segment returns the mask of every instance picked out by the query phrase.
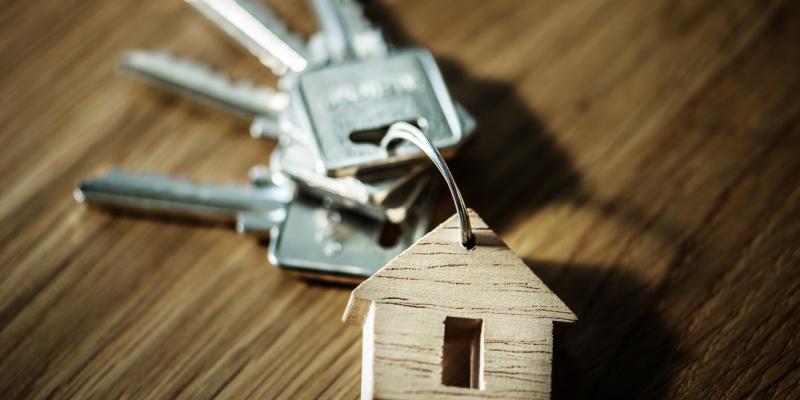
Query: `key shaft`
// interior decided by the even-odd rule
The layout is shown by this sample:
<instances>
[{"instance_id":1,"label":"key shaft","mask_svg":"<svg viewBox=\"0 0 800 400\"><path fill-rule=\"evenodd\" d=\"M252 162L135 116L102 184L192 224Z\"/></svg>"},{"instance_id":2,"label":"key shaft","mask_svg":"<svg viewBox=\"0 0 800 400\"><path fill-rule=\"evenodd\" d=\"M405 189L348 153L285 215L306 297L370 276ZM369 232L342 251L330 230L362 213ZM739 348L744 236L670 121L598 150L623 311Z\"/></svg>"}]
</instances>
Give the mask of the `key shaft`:
<instances>
[{"instance_id":1,"label":"key shaft","mask_svg":"<svg viewBox=\"0 0 800 400\"><path fill-rule=\"evenodd\" d=\"M311 6L328 48L330 58L334 61L342 61L349 58L362 59L380 57L386 54L388 46L381 33L365 16L363 8L356 0L310 0Z\"/></svg>"},{"instance_id":2,"label":"key shaft","mask_svg":"<svg viewBox=\"0 0 800 400\"><path fill-rule=\"evenodd\" d=\"M224 223L241 223L245 220L253 222L246 225L258 226L262 229L247 229L247 226L242 226L242 231L261 231L268 227L278 226L283 221L285 206L294 198L294 188L271 185L258 187L230 184L222 185L193 183L187 180L140 173L132 174L117 170L112 170L103 175L87 179L81 182L75 190L74 196L77 201L109 208L159 215L164 215L195 219L203 222Z\"/></svg>"},{"instance_id":3,"label":"key shaft","mask_svg":"<svg viewBox=\"0 0 800 400\"><path fill-rule=\"evenodd\" d=\"M266 7L254 1L244 0L185 0L240 44L254 55L277 75L282 75L290 71L299 72L307 68L309 57L304 41L297 36L289 32L284 22L277 17Z\"/></svg>"},{"instance_id":4,"label":"key shaft","mask_svg":"<svg viewBox=\"0 0 800 400\"><path fill-rule=\"evenodd\" d=\"M177 57L168 53L139 50L132 50L125 54L120 63L121 70L170 91L210 105L239 116L253 118L260 116L276 119L278 115L288 104L288 94L276 91L268 87L256 86L247 81L232 81L226 74L215 71L205 65L189 59Z\"/></svg>"}]
</instances>

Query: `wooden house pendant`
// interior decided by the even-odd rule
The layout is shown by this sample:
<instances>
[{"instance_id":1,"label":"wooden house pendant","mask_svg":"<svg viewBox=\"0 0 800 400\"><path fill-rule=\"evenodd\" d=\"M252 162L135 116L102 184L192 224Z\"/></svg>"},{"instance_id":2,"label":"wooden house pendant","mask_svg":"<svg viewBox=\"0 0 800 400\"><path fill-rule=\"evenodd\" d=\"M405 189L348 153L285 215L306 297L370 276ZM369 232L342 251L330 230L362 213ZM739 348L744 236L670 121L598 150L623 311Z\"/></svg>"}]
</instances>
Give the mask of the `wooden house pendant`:
<instances>
[{"instance_id":1,"label":"wooden house pendant","mask_svg":"<svg viewBox=\"0 0 800 400\"><path fill-rule=\"evenodd\" d=\"M361 399L382 398L550 398L553 345L553 325L555 321L575 322L576 316L503 242L473 210L467 210L441 156L419 130L409 124L399 123L392 126L381 145L387 148L390 142L403 139L413 142L431 158L442 173L456 202L457 213L425 236L352 291L343 320L363 325Z\"/></svg>"}]
</instances>

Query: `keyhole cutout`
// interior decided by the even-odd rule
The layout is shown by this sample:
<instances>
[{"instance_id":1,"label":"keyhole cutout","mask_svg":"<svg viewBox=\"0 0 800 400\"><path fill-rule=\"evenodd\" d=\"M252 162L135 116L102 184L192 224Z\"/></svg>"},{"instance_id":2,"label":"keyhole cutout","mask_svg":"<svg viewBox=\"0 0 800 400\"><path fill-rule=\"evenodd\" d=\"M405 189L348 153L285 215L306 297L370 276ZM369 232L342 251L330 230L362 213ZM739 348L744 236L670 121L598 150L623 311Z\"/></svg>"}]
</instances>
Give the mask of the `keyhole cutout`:
<instances>
[{"instance_id":1,"label":"keyhole cutout","mask_svg":"<svg viewBox=\"0 0 800 400\"><path fill-rule=\"evenodd\" d=\"M401 121L395 121L389 124L367 129L356 130L350 133L348 137L351 142L358 144L370 144L376 146L380 146L381 141L388 131L391 125L397 122L404 122L413 125L423 131L426 131L428 125L426 118L420 118L415 120Z\"/></svg>"}]
</instances>

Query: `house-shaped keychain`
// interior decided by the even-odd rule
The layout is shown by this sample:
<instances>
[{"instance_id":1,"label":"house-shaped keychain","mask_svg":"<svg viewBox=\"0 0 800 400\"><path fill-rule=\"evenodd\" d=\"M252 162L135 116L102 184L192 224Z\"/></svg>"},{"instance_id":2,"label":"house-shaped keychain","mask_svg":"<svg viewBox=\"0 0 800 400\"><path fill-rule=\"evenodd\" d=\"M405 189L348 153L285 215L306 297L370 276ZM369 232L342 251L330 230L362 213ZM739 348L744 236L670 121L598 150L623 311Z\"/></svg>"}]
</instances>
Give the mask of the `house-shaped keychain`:
<instances>
[{"instance_id":1,"label":"house-shaped keychain","mask_svg":"<svg viewBox=\"0 0 800 400\"><path fill-rule=\"evenodd\" d=\"M554 321L575 322L576 316L502 241L472 210L467 211L446 165L439 154L421 132L410 124L394 124L384 139L384 147L392 140L405 139L416 144L432 159L444 176L455 200L458 213L433 230L352 291L343 320L363 325L361 398L550 398Z\"/></svg>"}]
</instances>

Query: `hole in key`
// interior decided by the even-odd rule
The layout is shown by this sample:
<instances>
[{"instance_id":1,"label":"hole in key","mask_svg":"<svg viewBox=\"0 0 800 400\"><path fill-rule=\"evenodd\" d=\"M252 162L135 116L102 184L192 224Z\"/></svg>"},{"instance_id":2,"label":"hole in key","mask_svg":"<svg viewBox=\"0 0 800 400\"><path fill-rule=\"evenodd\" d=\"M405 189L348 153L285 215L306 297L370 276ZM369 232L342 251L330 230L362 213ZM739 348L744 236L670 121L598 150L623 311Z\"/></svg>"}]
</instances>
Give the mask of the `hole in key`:
<instances>
[{"instance_id":1,"label":"hole in key","mask_svg":"<svg viewBox=\"0 0 800 400\"><path fill-rule=\"evenodd\" d=\"M402 233L402 229L401 225L387 221L382 226L378 242L384 248L390 248L395 246L399 241Z\"/></svg>"},{"instance_id":2,"label":"hole in key","mask_svg":"<svg viewBox=\"0 0 800 400\"><path fill-rule=\"evenodd\" d=\"M427 120L424 118L420 118L415 120L400 121L396 121L390 124L384 125L377 127L353 131L349 135L349 140L354 143L361 144L371 144L376 146L380 145L381 141L388 131L391 125L397 122L405 122L415 126L424 132L427 128Z\"/></svg>"}]
</instances>

